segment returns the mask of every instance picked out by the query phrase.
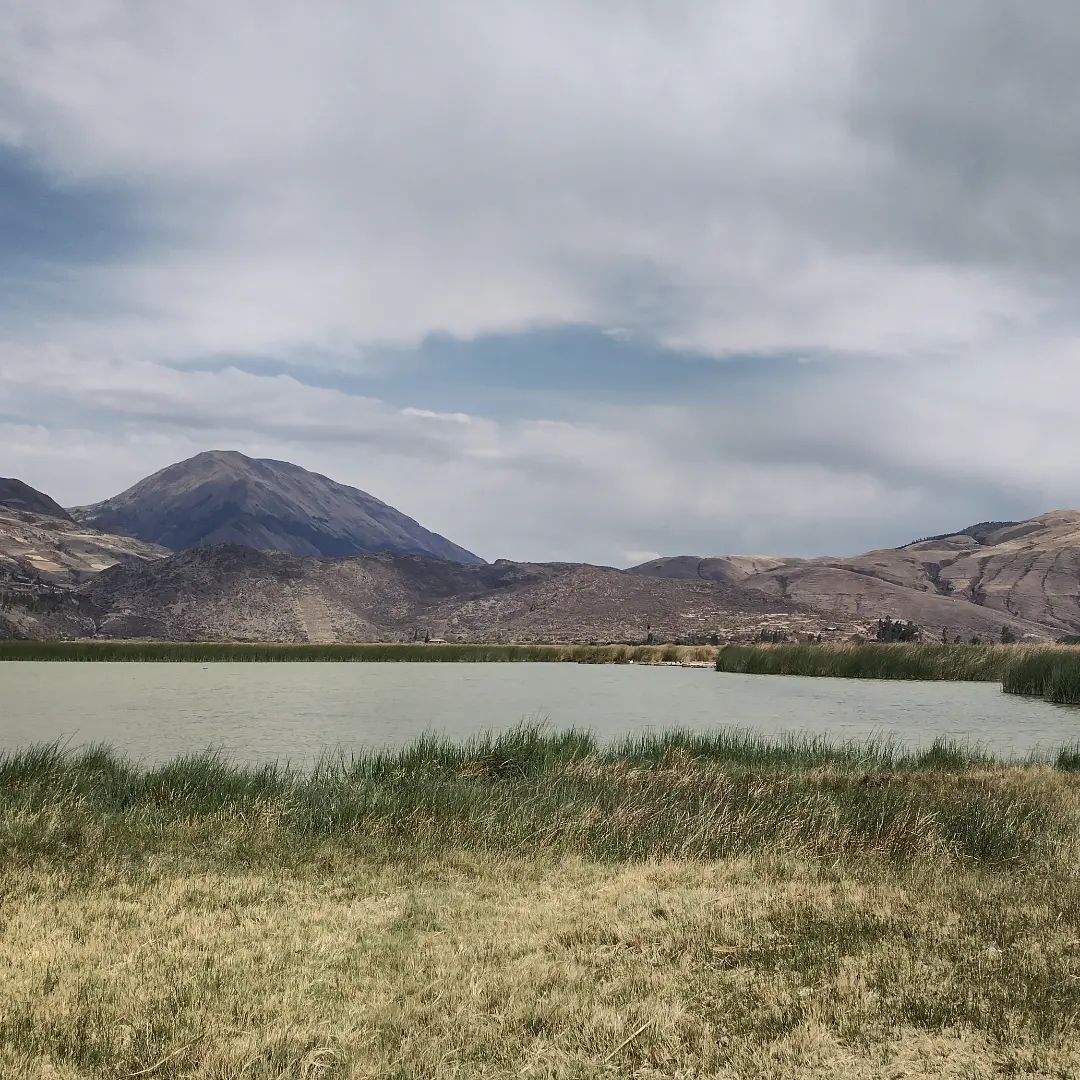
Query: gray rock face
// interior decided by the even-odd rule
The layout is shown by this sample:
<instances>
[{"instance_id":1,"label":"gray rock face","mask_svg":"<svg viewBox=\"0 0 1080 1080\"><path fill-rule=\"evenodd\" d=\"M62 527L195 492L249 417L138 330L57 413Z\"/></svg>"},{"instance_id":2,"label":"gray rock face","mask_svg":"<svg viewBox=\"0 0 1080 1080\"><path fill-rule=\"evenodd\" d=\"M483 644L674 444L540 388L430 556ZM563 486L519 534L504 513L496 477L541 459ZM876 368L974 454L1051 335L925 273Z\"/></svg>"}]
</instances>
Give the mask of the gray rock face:
<instances>
[{"instance_id":1,"label":"gray rock face","mask_svg":"<svg viewBox=\"0 0 1080 1080\"><path fill-rule=\"evenodd\" d=\"M105 502L71 509L75 518L100 530L136 537L177 551L214 544L240 544L259 550L319 557L338 557L383 551L424 555L464 564L480 564L484 561L369 494L286 462L251 458L234 451L210 451L165 468Z\"/></svg>"},{"instance_id":2,"label":"gray rock face","mask_svg":"<svg viewBox=\"0 0 1080 1080\"><path fill-rule=\"evenodd\" d=\"M21 511L57 518L69 522L73 519L66 510L48 496L17 479L0 477L0 506L10 510Z\"/></svg>"}]
</instances>

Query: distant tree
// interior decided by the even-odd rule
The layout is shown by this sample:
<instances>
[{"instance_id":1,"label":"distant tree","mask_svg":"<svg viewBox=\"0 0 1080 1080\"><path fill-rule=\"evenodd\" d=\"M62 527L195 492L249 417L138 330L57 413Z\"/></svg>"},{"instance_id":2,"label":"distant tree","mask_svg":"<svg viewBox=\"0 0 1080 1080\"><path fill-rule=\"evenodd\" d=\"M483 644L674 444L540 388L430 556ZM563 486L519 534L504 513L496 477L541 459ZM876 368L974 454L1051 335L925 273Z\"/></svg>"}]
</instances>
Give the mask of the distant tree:
<instances>
[{"instance_id":1,"label":"distant tree","mask_svg":"<svg viewBox=\"0 0 1080 1080\"><path fill-rule=\"evenodd\" d=\"M1000 635L1000 642L1003 644L1012 644L1018 642L1018 636L1012 628L1003 624Z\"/></svg>"},{"instance_id":2,"label":"distant tree","mask_svg":"<svg viewBox=\"0 0 1080 1080\"><path fill-rule=\"evenodd\" d=\"M893 620L890 616L878 621L875 635L876 641L889 643L896 642L910 642L918 640L921 635L919 627L913 621Z\"/></svg>"},{"instance_id":3,"label":"distant tree","mask_svg":"<svg viewBox=\"0 0 1080 1080\"><path fill-rule=\"evenodd\" d=\"M947 629L943 626L941 633L941 639L943 644L948 644L948 634Z\"/></svg>"},{"instance_id":4,"label":"distant tree","mask_svg":"<svg viewBox=\"0 0 1080 1080\"><path fill-rule=\"evenodd\" d=\"M969 640L969 644L974 645L981 645L982 641L980 637L974 634Z\"/></svg>"}]
</instances>

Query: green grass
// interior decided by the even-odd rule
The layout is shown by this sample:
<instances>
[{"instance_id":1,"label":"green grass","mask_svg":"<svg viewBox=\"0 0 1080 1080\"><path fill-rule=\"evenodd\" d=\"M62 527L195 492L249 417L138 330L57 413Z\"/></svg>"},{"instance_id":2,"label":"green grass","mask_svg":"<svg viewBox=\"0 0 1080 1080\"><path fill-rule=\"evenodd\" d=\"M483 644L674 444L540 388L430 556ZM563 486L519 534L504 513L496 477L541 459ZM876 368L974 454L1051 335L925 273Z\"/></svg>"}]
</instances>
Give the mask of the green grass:
<instances>
[{"instance_id":1,"label":"green grass","mask_svg":"<svg viewBox=\"0 0 1080 1080\"><path fill-rule=\"evenodd\" d=\"M138 852L148 831L228 816L240 829L245 849L281 845L283 854L307 838L329 834L382 849L438 852L457 847L505 854L538 848L595 859L620 861L664 857L717 859L763 851L804 852L818 857L875 856L905 860L938 851L985 862L1038 862L1062 826L1046 803L1004 783L1011 771L980 754L942 741L917 754L903 753L886 742L840 747L815 738L767 739L741 732L638 736L608 747L582 731L549 734L530 726L506 734L476 738L462 745L426 737L406 748L325 760L309 772L278 764L249 768L209 754L142 769L100 746L72 754L50 745L0 755L0 812L13 820L42 813L58 815L56 830L10 829L0 843L0 859L39 857L52 844L89 850L100 844L115 854ZM975 783L957 783L963 774L980 775Z\"/></svg>"},{"instance_id":2,"label":"green grass","mask_svg":"<svg viewBox=\"0 0 1080 1080\"><path fill-rule=\"evenodd\" d=\"M526 662L643 663L712 662L716 648L705 646L653 645L547 645L439 643L351 643L317 644L127 641L50 641L0 640L0 660L104 662L338 662Z\"/></svg>"},{"instance_id":3,"label":"green grass","mask_svg":"<svg viewBox=\"0 0 1080 1080\"><path fill-rule=\"evenodd\" d=\"M904 680L967 681L999 681L1011 655L1009 648L1001 646L972 646L918 643L868 644L815 644L729 645L719 649L716 666L718 671L750 674L791 675Z\"/></svg>"},{"instance_id":4,"label":"green grass","mask_svg":"<svg viewBox=\"0 0 1080 1080\"><path fill-rule=\"evenodd\" d=\"M284 1080L472 1080L576 1080L708 1076L771 1080L1075 1076L1080 1065L1080 783L1077 747L1040 762L1005 764L947 742L910 754L887 742L840 746L816 739L769 740L741 732L639 736L608 745L583 732L523 728L458 744L428 737L404 748L324 761L312 769L238 765L216 755L141 767L106 748L33 747L0 756L0 1075L58 1080Z\"/></svg>"},{"instance_id":5,"label":"green grass","mask_svg":"<svg viewBox=\"0 0 1080 1080\"><path fill-rule=\"evenodd\" d=\"M1080 704L1080 648L1056 646L1026 650L1008 664L1003 676L1003 689L1009 693L1042 697L1051 702L1063 704Z\"/></svg>"},{"instance_id":6,"label":"green grass","mask_svg":"<svg viewBox=\"0 0 1080 1080\"><path fill-rule=\"evenodd\" d=\"M936 681L998 681L1007 693L1042 697L1056 704L1080 704L1080 648L1061 644L1040 646L952 645L933 643L869 644L822 644L730 645L720 648L716 662L717 671L747 674Z\"/></svg>"}]
</instances>

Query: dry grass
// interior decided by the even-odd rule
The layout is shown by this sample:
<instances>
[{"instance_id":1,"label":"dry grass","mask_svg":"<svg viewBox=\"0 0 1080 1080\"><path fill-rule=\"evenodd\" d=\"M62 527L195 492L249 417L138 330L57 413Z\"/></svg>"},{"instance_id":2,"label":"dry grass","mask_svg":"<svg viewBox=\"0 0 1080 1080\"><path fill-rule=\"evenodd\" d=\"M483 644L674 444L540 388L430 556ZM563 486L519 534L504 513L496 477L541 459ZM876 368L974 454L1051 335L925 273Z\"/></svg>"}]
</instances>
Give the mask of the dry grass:
<instances>
[{"instance_id":1,"label":"dry grass","mask_svg":"<svg viewBox=\"0 0 1080 1080\"><path fill-rule=\"evenodd\" d=\"M367 816L309 818L298 793L319 780L217 773L192 761L150 774L125 773L115 759L7 762L0 793L0 1077L81 1080L145 1076L169 1080L422 1078L767 1077L776 1079L1080 1076L1080 777L1048 766L1005 767L969 759L812 761L805 749L734 757L691 744L623 748L623 758L549 741L519 758L481 752L454 757L443 746L372 762L338 779L366 793ZM907 806L908 795L924 810L876 831L865 808ZM623 828L651 837L654 853L604 830L622 816ZM686 792L720 801L705 818L686 815ZM711 859L699 835L704 822L729 836L709 842L730 855ZM816 832L777 823L780 816L817 811ZM582 832L580 797L594 800L596 835ZM983 852L974 815L988 823L995 843ZM345 804L322 780L317 792L330 810ZM411 804L412 830L392 823Z\"/></svg>"}]
</instances>

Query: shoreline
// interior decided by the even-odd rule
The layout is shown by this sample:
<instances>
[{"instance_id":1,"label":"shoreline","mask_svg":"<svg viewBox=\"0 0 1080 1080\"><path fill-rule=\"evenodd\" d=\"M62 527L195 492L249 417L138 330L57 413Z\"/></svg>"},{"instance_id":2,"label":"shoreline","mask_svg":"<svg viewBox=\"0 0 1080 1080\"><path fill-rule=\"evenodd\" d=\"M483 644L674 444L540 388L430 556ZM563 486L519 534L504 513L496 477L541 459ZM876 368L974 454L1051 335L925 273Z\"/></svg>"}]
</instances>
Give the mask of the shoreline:
<instances>
[{"instance_id":1,"label":"shoreline","mask_svg":"<svg viewBox=\"0 0 1080 1080\"><path fill-rule=\"evenodd\" d=\"M708 645L549 644L417 643L389 643L373 642L323 643L118 641L90 640L56 641L0 640L0 661L113 662L182 662L201 663L226 662L411 662L432 663L463 662L502 663L507 662L664 665L713 667L719 647Z\"/></svg>"}]
</instances>

